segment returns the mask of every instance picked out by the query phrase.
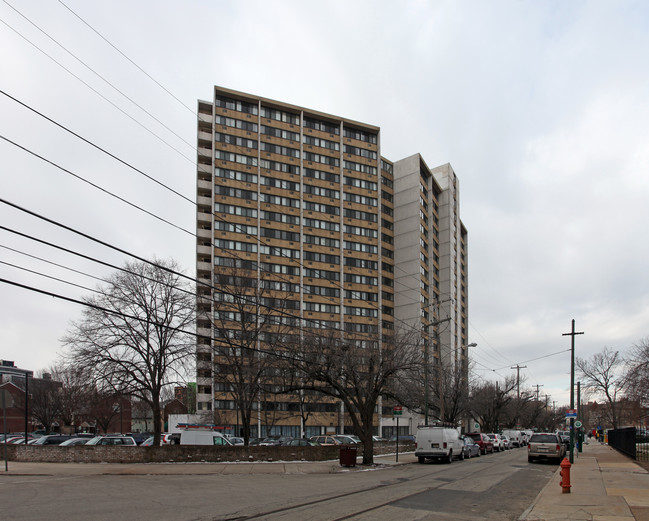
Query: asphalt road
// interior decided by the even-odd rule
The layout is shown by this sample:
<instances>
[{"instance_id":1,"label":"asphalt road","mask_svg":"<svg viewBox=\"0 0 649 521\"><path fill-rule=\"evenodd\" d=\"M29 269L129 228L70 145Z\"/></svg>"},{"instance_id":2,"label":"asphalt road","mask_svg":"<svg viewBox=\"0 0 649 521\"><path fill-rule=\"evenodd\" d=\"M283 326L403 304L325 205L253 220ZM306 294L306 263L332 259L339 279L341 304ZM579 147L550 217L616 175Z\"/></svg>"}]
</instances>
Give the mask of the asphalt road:
<instances>
[{"instance_id":1,"label":"asphalt road","mask_svg":"<svg viewBox=\"0 0 649 521\"><path fill-rule=\"evenodd\" d=\"M531 503L556 470L556 464L528 464L524 448L450 464L412 464L379 469L328 474L318 474L138 475L0 476L0 519L5 521L62 520L69 521L94 520L140 521L292 520L327 521L347 519L404 521L429 519L450 520L515 520Z\"/></svg>"}]
</instances>

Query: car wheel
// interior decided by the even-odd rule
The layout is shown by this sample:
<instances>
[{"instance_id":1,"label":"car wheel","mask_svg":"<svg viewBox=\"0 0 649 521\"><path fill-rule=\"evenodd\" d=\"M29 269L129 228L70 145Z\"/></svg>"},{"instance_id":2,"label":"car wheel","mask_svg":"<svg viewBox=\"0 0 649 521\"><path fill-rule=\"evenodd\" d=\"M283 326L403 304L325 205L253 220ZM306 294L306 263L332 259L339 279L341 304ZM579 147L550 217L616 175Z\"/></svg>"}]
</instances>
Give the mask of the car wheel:
<instances>
[{"instance_id":1,"label":"car wheel","mask_svg":"<svg viewBox=\"0 0 649 521\"><path fill-rule=\"evenodd\" d=\"M469 451L467 456L469 460L470 459L472 458L472 453L473 452Z\"/></svg>"},{"instance_id":2,"label":"car wheel","mask_svg":"<svg viewBox=\"0 0 649 521\"><path fill-rule=\"evenodd\" d=\"M464 461L465 457L465 455L463 449L460 453L460 458L459 456L460 461Z\"/></svg>"},{"instance_id":3,"label":"car wheel","mask_svg":"<svg viewBox=\"0 0 649 521\"><path fill-rule=\"evenodd\" d=\"M425 457L420 457L422 456L418 457L418 462L421 464L425 463Z\"/></svg>"},{"instance_id":4,"label":"car wheel","mask_svg":"<svg viewBox=\"0 0 649 521\"><path fill-rule=\"evenodd\" d=\"M446 463L451 464L453 460L452 450L450 450L448 455L446 459Z\"/></svg>"},{"instance_id":5,"label":"car wheel","mask_svg":"<svg viewBox=\"0 0 649 521\"><path fill-rule=\"evenodd\" d=\"M530 456L528 456L528 463L533 463L533 458Z\"/></svg>"}]
</instances>

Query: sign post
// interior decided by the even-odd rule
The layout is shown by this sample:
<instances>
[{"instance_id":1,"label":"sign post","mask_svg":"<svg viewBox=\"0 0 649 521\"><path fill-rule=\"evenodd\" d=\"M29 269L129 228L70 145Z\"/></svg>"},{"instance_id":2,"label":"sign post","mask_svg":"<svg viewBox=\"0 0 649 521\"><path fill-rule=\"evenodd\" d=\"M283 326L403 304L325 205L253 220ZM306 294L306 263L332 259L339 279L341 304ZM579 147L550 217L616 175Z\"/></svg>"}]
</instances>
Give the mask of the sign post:
<instances>
[{"instance_id":1,"label":"sign post","mask_svg":"<svg viewBox=\"0 0 649 521\"><path fill-rule=\"evenodd\" d=\"M400 406L394 406L393 411L393 415L396 419L396 460L394 461L398 462L399 446L399 419L402 414L402 407Z\"/></svg>"}]
</instances>

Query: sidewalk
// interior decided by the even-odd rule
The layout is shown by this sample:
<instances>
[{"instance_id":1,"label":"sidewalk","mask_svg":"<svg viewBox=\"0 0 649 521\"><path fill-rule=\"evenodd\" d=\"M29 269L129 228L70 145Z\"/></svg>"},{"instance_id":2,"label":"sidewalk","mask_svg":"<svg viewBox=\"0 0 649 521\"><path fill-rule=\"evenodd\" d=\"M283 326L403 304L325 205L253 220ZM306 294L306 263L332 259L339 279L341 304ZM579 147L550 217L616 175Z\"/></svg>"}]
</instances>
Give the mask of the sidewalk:
<instances>
[{"instance_id":1,"label":"sidewalk","mask_svg":"<svg viewBox=\"0 0 649 521\"><path fill-rule=\"evenodd\" d=\"M561 478L558 470L527 511L520 517L518 521L592 521L649 521L649 473L630 459L608 446L593 441L585 446L582 453L575 452L575 461L571 469L571 493L563 494L560 484Z\"/></svg>"}]
</instances>

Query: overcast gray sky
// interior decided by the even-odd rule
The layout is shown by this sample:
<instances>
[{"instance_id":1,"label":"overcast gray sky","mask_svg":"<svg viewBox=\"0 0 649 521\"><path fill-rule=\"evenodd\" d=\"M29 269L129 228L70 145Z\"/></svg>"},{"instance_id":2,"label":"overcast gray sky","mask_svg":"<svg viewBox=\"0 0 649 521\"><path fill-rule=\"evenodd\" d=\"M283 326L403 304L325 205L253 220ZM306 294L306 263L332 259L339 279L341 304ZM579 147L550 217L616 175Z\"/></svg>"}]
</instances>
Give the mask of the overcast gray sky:
<instances>
[{"instance_id":1,"label":"overcast gray sky","mask_svg":"<svg viewBox=\"0 0 649 521\"><path fill-rule=\"evenodd\" d=\"M622 350L649 335L649 242L646 231L649 213L649 3L642 1L334 1L92 2L76 0L0 1L0 89L192 199L195 193L196 99L211 99L214 84L381 126L383 156L395 160L420 152L431 167L450 162L461 180L461 216L469 232L470 336L477 375L493 380L514 373L508 367L521 363L526 388L538 384L558 405L568 403L569 352L534 360L569 348L571 319L577 322L577 356L587 357L606 346ZM144 257L175 258L193 275L195 254L193 236L135 210L10 143L0 139L0 198ZM194 206L143 178L0 93L0 135L190 231L194 230ZM80 317L80 306L0 283L0 357L37 371L55 363L69 321ZM94 288L98 281L24 255L28 253L103 278L112 270L0 229L0 277L75 298L89 292L13 267L6 262ZM0 203L0 225L121 265L126 257ZM142 68L177 99L137 69ZM92 30L117 47L132 63Z\"/></svg>"}]
</instances>

